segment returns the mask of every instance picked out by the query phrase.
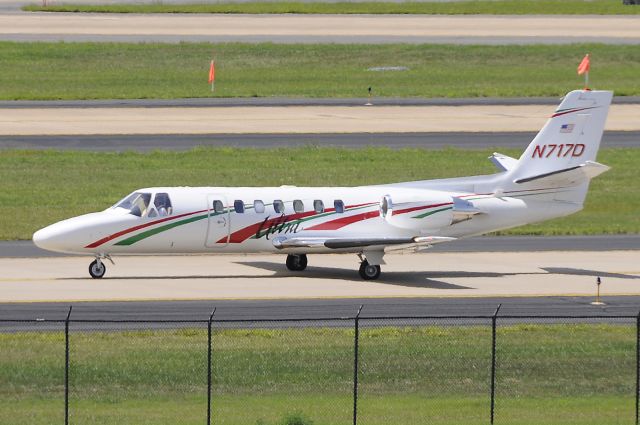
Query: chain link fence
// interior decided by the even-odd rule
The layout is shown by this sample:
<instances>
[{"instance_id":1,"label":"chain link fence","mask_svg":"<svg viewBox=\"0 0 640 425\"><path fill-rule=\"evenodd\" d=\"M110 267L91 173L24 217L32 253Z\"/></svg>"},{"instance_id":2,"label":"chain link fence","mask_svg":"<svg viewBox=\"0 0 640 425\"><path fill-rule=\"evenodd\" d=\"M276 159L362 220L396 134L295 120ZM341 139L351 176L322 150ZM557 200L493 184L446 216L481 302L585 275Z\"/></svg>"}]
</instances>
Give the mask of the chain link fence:
<instances>
[{"instance_id":1,"label":"chain link fence","mask_svg":"<svg viewBox=\"0 0 640 425\"><path fill-rule=\"evenodd\" d=\"M198 321L92 321L68 319L61 321L0 321L0 424L221 424L228 425L381 424L638 424L638 366L639 318L627 316L542 317L500 316L497 311L493 316L459 317L363 317L268 320L227 320L214 317Z\"/></svg>"}]
</instances>

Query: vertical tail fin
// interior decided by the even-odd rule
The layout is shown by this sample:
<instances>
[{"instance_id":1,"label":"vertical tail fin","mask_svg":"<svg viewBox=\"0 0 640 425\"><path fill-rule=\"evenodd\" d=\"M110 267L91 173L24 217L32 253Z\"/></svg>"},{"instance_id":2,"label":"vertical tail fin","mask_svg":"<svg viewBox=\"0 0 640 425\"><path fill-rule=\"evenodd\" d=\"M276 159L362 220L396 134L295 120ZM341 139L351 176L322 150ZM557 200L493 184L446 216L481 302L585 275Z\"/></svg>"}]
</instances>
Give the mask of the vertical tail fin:
<instances>
[{"instance_id":1,"label":"vertical tail fin","mask_svg":"<svg viewBox=\"0 0 640 425\"><path fill-rule=\"evenodd\" d=\"M512 182L525 181L531 181L537 176L542 176L582 166L595 160L600 144L613 94L611 91L598 91L576 90L567 94L560 105L522 155L511 171L509 177Z\"/></svg>"},{"instance_id":2,"label":"vertical tail fin","mask_svg":"<svg viewBox=\"0 0 640 425\"><path fill-rule=\"evenodd\" d=\"M569 93L506 176L507 184L519 191L535 190L537 194L534 198L546 198L551 195L553 200L565 203L570 203L582 207L588 190L590 179L608 170L607 166L597 163L596 159L613 95L611 91L599 91L577 90Z\"/></svg>"}]
</instances>

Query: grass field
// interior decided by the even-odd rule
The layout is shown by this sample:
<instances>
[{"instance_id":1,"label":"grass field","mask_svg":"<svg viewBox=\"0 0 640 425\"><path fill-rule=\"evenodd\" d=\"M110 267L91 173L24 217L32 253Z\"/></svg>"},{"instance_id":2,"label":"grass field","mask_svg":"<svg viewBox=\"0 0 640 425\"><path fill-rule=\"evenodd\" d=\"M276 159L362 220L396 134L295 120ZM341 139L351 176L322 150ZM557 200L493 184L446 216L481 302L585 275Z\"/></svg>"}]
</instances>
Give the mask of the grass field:
<instances>
[{"instance_id":1,"label":"grass field","mask_svg":"<svg viewBox=\"0 0 640 425\"><path fill-rule=\"evenodd\" d=\"M0 180L2 184L0 191L0 239L29 239L34 231L61 219L106 208L137 188L157 186L265 186L289 184L317 186L328 185L363 185L491 173L495 170L487 157L493 150L464 150L450 149L438 150L373 148L356 150L308 146L294 149L235 149L231 148L197 149L185 152L108 153L0 150ZM508 234L593 234L640 233L640 197L632 195L640 192L640 179L637 165L640 161L640 149L602 149L598 160L614 168L593 181L585 209L576 215L539 224L514 229ZM518 157L520 152L504 149L505 154Z\"/></svg>"},{"instance_id":2,"label":"grass field","mask_svg":"<svg viewBox=\"0 0 640 425\"><path fill-rule=\"evenodd\" d=\"M196 43L164 44L89 43L22 43L0 42L0 99L96 99L212 97L207 80L212 51L216 57L216 97L366 97L368 87L372 86L374 96L393 97L488 97L562 96L572 89L582 88L583 80L576 73L577 65L587 51L592 55L591 79L593 88L612 89L619 96L640 95L637 77L640 73L640 49L631 45L601 45L597 44L504 46L416 45L336 45L218 44ZM367 69L381 66L404 66L408 71L373 72Z\"/></svg>"},{"instance_id":3,"label":"grass field","mask_svg":"<svg viewBox=\"0 0 640 425\"><path fill-rule=\"evenodd\" d=\"M496 424L631 424L634 417L635 362L635 327L631 325L598 324L548 325L500 325L497 337L497 385ZM215 330L213 341L213 423L226 424L284 424L283 418L298 413L317 424L350 424L352 404L353 356L353 328L287 328L274 330L258 329ZM409 327L362 327L360 343L359 412L360 424L484 424L488 423L491 352L491 331L489 326L436 326L415 322ZM206 329L80 332L72 328L70 354L70 415L73 423L128 424L203 424L206 412ZM22 332L0 335L0 423L39 425L62 421L63 408L64 337L60 332Z\"/></svg>"},{"instance_id":4,"label":"grass field","mask_svg":"<svg viewBox=\"0 0 640 425\"><path fill-rule=\"evenodd\" d=\"M72 4L43 6L34 4L22 8L28 11L69 12L152 13L238 13L261 14L277 13L328 14L492 14L503 15L512 14L516 15L533 14L640 14L640 7L626 6L622 4L622 0L497 0L485 1L477 0L475 1L445 2L340 2L332 3L310 2L266 2L224 3L164 4L157 2L145 4L124 4L94 5Z\"/></svg>"}]
</instances>

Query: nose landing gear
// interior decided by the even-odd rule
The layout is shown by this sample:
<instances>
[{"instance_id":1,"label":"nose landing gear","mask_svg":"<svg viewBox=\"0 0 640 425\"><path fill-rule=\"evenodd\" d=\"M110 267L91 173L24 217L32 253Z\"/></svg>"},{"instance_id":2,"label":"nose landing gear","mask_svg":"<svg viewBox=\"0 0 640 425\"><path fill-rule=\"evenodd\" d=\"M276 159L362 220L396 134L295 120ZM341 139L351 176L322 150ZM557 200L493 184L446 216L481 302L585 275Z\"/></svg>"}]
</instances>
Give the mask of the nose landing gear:
<instances>
[{"instance_id":1,"label":"nose landing gear","mask_svg":"<svg viewBox=\"0 0 640 425\"><path fill-rule=\"evenodd\" d=\"M92 278L97 279L102 278L104 275L106 271L106 267L99 257L97 259L90 263L89 270L89 274L90 274Z\"/></svg>"},{"instance_id":2,"label":"nose landing gear","mask_svg":"<svg viewBox=\"0 0 640 425\"><path fill-rule=\"evenodd\" d=\"M114 263L109 255L96 255L96 259L90 263L89 268L89 273L91 277L95 279L99 279L103 277L106 272L106 266L102 260L103 259L108 259L113 265Z\"/></svg>"}]
</instances>

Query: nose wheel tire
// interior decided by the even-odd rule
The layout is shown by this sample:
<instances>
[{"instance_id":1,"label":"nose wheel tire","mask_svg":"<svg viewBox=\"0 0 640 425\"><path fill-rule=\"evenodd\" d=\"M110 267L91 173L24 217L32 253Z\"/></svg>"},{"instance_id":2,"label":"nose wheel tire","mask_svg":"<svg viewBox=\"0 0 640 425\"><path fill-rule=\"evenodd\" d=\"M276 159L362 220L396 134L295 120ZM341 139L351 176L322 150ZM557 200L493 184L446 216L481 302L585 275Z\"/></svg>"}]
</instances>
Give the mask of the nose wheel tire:
<instances>
[{"instance_id":1,"label":"nose wheel tire","mask_svg":"<svg viewBox=\"0 0 640 425\"><path fill-rule=\"evenodd\" d=\"M106 267L104 263L100 261L95 260L90 264L89 269L89 274L90 274L92 278L97 279L102 278L104 275L106 271Z\"/></svg>"},{"instance_id":2,"label":"nose wheel tire","mask_svg":"<svg viewBox=\"0 0 640 425\"><path fill-rule=\"evenodd\" d=\"M307 266L307 257L305 254L295 255L291 254L287 256L286 263L287 268L292 271L304 271Z\"/></svg>"},{"instance_id":3,"label":"nose wheel tire","mask_svg":"<svg viewBox=\"0 0 640 425\"><path fill-rule=\"evenodd\" d=\"M380 265L370 265L366 260L361 263L359 270L359 273L362 279L367 280L375 280L379 278L381 271Z\"/></svg>"}]
</instances>

